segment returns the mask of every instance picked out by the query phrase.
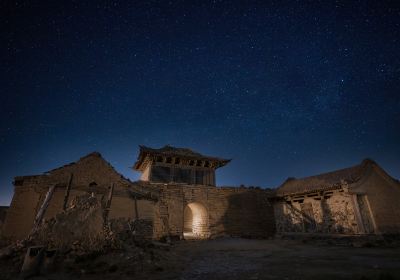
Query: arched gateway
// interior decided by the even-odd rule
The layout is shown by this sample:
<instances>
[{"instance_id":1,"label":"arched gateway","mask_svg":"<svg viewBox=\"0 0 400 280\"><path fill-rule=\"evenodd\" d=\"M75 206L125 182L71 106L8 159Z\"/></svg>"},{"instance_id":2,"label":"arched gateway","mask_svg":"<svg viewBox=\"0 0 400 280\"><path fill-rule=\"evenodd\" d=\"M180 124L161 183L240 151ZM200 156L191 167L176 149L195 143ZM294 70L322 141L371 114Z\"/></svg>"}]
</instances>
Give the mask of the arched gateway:
<instances>
[{"instance_id":1,"label":"arched gateway","mask_svg":"<svg viewBox=\"0 0 400 280\"><path fill-rule=\"evenodd\" d=\"M184 212L184 239L198 239L207 238L209 235L209 225L207 209L205 208L203 204L197 202L193 202L186 205Z\"/></svg>"}]
</instances>

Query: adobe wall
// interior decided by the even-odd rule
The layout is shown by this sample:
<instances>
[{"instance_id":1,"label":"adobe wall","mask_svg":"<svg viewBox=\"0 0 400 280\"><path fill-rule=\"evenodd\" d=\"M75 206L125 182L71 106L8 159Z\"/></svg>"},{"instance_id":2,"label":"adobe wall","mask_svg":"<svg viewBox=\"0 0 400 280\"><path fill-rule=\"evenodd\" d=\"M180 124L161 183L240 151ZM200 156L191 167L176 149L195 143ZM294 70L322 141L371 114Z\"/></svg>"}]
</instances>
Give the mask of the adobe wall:
<instances>
[{"instance_id":1,"label":"adobe wall","mask_svg":"<svg viewBox=\"0 0 400 280\"><path fill-rule=\"evenodd\" d=\"M45 197L49 187L57 181L57 177L53 176L42 175L42 176L25 177L21 186L15 186L14 194L5 222L3 230L4 235L16 239L23 239L29 234L32 228L36 214L43 203ZM135 210L135 204L134 199L128 194L128 188L122 185L115 185L114 194L112 199L109 216L110 219L123 218L131 218L136 217L136 210L137 208L138 218L147 220L153 223L155 218L155 201L143 199L137 199L137 207ZM44 219L49 219L62 211L66 187L65 185L58 185L54 192L44 216ZM83 195L89 193L93 190L88 185L84 186L75 186L73 182L67 205L77 196ZM95 190L96 195L99 200L107 198L108 192L108 185L98 185ZM74 179L78 179L77 182L85 182L78 177L74 175ZM86 182L92 181L88 176ZM63 182L64 177L62 177L61 182Z\"/></svg>"},{"instance_id":2,"label":"adobe wall","mask_svg":"<svg viewBox=\"0 0 400 280\"><path fill-rule=\"evenodd\" d=\"M0 206L0 238L3 234L3 227L5 220L7 212L9 208L8 206Z\"/></svg>"},{"instance_id":3,"label":"adobe wall","mask_svg":"<svg viewBox=\"0 0 400 280\"><path fill-rule=\"evenodd\" d=\"M4 223L3 230L3 234L9 237L13 237L16 239L21 239L25 237L31 230L36 213L37 209L37 204L41 195L33 189L29 188L16 188L14 194L13 198Z\"/></svg>"},{"instance_id":4,"label":"adobe wall","mask_svg":"<svg viewBox=\"0 0 400 280\"><path fill-rule=\"evenodd\" d=\"M221 235L239 236L246 237L265 237L272 236L275 231L275 227L273 209L268 200L272 193L265 190L257 189L229 187L215 187L183 185L165 185L160 187L161 191L159 206L159 217L160 223L159 228L155 228L157 235L162 235L166 232L174 236L182 236L184 225L184 208L190 203L198 203L205 207L207 215L208 231L205 237L213 237Z\"/></svg>"},{"instance_id":5,"label":"adobe wall","mask_svg":"<svg viewBox=\"0 0 400 280\"><path fill-rule=\"evenodd\" d=\"M282 200L274 203L274 209L277 233L292 232L303 232L326 233L340 233L351 234L358 233L359 229L352 199L352 195L342 190L333 190L329 198L321 196L308 197L307 195L302 196L298 196L289 203ZM303 199L302 203L299 202L297 197Z\"/></svg>"},{"instance_id":6,"label":"adobe wall","mask_svg":"<svg viewBox=\"0 0 400 280\"><path fill-rule=\"evenodd\" d=\"M400 215L398 215L400 198L400 184L389 177L380 170L374 168L359 184L355 189L357 192L366 193L366 206L369 207L371 214L372 212L374 226L377 233L400 233Z\"/></svg>"}]
</instances>

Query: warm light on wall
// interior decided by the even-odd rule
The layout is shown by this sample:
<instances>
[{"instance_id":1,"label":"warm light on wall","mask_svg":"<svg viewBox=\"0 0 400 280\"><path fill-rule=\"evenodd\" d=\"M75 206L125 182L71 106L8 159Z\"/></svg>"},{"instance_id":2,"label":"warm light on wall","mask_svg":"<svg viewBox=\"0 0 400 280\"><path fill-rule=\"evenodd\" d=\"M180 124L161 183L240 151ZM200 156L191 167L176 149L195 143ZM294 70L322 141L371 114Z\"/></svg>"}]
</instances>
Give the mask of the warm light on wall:
<instances>
[{"instance_id":1,"label":"warm light on wall","mask_svg":"<svg viewBox=\"0 0 400 280\"><path fill-rule=\"evenodd\" d=\"M194 202L188 204L185 209L184 218L185 219L184 224L185 230L184 234L186 238L191 236L195 238L207 238L209 234L208 222L208 218L207 209L200 203Z\"/></svg>"}]
</instances>

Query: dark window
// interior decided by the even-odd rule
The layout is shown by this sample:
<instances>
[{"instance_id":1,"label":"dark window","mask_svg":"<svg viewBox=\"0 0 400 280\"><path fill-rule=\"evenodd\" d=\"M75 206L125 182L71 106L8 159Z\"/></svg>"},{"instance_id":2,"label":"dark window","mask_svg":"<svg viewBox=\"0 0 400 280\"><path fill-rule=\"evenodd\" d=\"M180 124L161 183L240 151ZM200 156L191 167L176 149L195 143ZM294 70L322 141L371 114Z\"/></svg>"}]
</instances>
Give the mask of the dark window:
<instances>
[{"instance_id":1,"label":"dark window","mask_svg":"<svg viewBox=\"0 0 400 280\"><path fill-rule=\"evenodd\" d=\"M174 180L172 181L179 183L184 183L191 184L191 171L190 169L186 169L176 168L174 172Z\"/></svg>"},{"instance_id":2,"label":"dark window","mask_svg":"<svg viewBox=\"0 0 400 280\"><path fill-rule=\"evenodd\" d=\"M166 163L172 163L172 158L171 157L167 157Z\"/></svg>"},{"instance_id":3,"label":"dark window","mask_svg":"<svg viewBox=\"0 0 400 280\"><path fill-rule=\"evenodd\" d=\"M15 180L14 183L15 186L22 186L24 181L25 180Z\"/></svg>"},{"instance_id":4,"label":"dark window","mask_svg":"<svg viewBox=\"0 0 400 280\"><path fill-rule=\"evenodd\" d=\"M202 161L200 161L198 160L196 164L196 166L202 166Z\"/></svg>"},{"instance_id":5,"label":"dark window","mask_svg":"<svg viewBox=\"0 0 400 280\"><path fill-rule=\"evenodd\" d=\"M163 158L161 156L157 156L157 157L156 161L159 162L163 162Z\"/></svg>"},{"instance_id":6,"label":"dark window","mask_svg":"<svg viewBox=\"0 0 400 280\"><path fill-rule=\"evenodd\" d=\"M175 158L175 164L180 164L180 158Z\"/></svg>"},{"instance_id":7,"label":"dark window","mask_svg":"<svg viewBox=\"0 0 400 280\"><path fill-rule=\"evenodd\" d=\"M161 166L153 166L151 172L151 181L155 182L164 183L169 183L171 180L171 170L169 167Z\"/></svg>"},{"instance_id":8,"label":"dark window","mask_svg":"<svg viewBox=\"0 0 400 280\"><path fill-rule=\"evenodd\" d=\"M89 185L89 192L94 193L98 190L96 190L97 186L97 183L95 182L91 182Z\"/></svg>"},{"instance_id":9,"label":"dark window","mask_svg":"<svg viewBox=\"0 0 400 280\"><path fill-rule=\"evenodd\" d=\"M208 175L208 171L200 170L196 170L195 181L196 184L201 185L205 185L206 183L206 176Z\"/></svg>"}]
</instances>

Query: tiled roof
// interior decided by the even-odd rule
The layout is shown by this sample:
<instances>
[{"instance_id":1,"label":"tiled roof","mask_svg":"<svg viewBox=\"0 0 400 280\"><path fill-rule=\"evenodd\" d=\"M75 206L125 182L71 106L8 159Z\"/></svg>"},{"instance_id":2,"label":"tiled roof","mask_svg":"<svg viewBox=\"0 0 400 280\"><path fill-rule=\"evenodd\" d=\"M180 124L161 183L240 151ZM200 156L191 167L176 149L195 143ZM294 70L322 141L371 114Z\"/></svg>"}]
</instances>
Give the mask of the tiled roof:
<instances>
[{"instance_id":1,"label":"tiled roof","mask_svg":"<svg viewBox=\"0 0 400 280\"><path fill-rule=\"evenodd\" d=\"M159 154L170 155L175 155L186 157L197 157L202 158L207 157L199 153L187 148L182 148L174 147L169 145L165 145L164 147L157 149L152 148L144 146L140 146L140 152L146 152Z\"/></svg>"},{"instance_id":2,"label":"tiled roof","mask_svg":"<svg viewBox=\"0 0 400 280\"><path fill-rule=\"evenodd\" d=\"M317 175L298 179L294 178L288 178L277 190L277 195L280 196L290 194L302 193L306 192L322 190L330 189L336 186L340 186L342 183L346 183L350 184L358 181L365 173L369 167L376 163L369 159L365 159L360 164L351 167Z\"/></svg>"},{"instance_id":3,"label":"tiled roof","mask_svg":"<svg viewBox=\"0 0 400 280\"><path fill-rule=\"evenodd\" d=\"M168 156L180 157L185 158L198 159L214 161L219 162L221 167L226 164L231 160L221 158L204 155L194 151L188 148L184 148L174 147L169 145L165 145L164 147L157 149L144 146L141 145L139 154L138 159L134 166L135 169L139 169L139 167L142 163L146 154L150 154Z\"/></svg>"}]
</instances>

